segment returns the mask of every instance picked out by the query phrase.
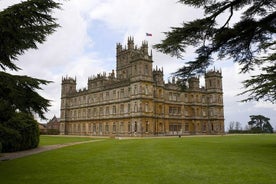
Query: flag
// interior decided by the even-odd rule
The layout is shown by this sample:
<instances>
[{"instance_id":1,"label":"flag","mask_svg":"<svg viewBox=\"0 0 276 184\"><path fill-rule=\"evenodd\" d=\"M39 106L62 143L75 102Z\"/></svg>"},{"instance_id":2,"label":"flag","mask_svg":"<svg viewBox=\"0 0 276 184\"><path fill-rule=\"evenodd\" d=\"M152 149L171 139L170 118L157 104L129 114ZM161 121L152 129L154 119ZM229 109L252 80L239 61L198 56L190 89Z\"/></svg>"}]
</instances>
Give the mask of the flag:
<instances>
[{"instance_id":1,"label":"flag","mask_svg":"<svg viewBox=\"0 0 276 184\"><path fill-rule=\"evenodd\" d=\"M152 36L152 34L150 33L146 33L146 36Z\"/></svg>"}]
</instances>

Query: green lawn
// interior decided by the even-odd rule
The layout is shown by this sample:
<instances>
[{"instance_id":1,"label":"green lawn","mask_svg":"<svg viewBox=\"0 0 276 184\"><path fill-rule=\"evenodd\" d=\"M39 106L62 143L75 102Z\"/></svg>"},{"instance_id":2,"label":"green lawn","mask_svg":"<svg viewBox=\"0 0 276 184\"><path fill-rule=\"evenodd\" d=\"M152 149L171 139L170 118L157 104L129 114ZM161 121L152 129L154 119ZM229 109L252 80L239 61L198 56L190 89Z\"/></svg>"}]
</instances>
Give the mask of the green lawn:
<instances>
[{"instance_id":1,"label":"green lawn","mask_svg":"<svg viewBox=\"0 0 276 184\"><path fill-rule=\"evenodd\" d=\"M39 146L53 145L58 144L62 144L74 142L79 142L93 140L92 138L88 137L79 137L63 136L53 136L43 135L41 136L40 137L40 141Z\"/></svg>"},{"instance_id":2,"label":"green lawn","mask_svg":"<svg viewBox=\"0 0 276 184\"><path fill-rule=\"evenodd\" d=\"M130 183L146 183L171 184L175 183L180 184L227 184L276 184L276 135L244 135L242 136L195 137L172 138L125 140L106 139L101 141L72 146L27 157L8 161L0 162L0 179L1 183L28 184L36 183L59 184L91 184L106 183L110 184L115 183L119 184Z\"/></svg>"}]
</instances>

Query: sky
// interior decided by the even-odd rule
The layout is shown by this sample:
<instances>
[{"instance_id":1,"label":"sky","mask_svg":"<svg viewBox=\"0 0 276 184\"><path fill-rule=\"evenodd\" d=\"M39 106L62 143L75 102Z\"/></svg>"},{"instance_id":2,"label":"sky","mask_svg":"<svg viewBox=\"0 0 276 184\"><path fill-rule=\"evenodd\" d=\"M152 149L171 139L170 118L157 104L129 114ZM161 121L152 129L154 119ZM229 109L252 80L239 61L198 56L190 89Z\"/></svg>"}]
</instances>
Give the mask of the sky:
<instances>
[{"instance_id":1,"label":"sky","mask_svg":"<svg viewBox=\"0 0 276 184\"><path fill-rule=\"evenodd\" d=\"M165 38L164 32L169 31L171 27L181 26L183 22L190 21L203 16L203 11L186 6L171 0L140 0L136 1L122 0L66 0L62 1L62 9L54 11L53 15L60 26L52 35L48 36L46 42L39 44L37 50L32 49L27 51L14 63L22 69L15 74L27 75L38 78L53 81L48 86L40 86L44 89L37 91L44 97L51 100L51 106L45 116L50 119L54 116L60 117L60 105L61 83L62 77L69 76L77 78L77 89L87 87L87 83L88 77L104 72L108 73L115 69L116 57L116 43L121 43L125 45L129 36L133 36L136 45L141 46L142 41L146 40L149 44L149 49L152 49L153 54L153 66L163 67L165 76L164 80L167 81L177 69L194 56L193 49L188 48L182 60L165 55L153 49L152 45L159 43ZM276 127L276 105L271 103L259 102L242 103L238 102L247 96L237 96L243 90L241 82L251 75L258 73L239 74L239 65L235 64L230 60L221 60L215 62L211 68L221 69L223 77L225 130L227 130L230 122L241 122L243 129L250 119L249 115L263 115L270 118L270 121L275 131ZM0 11L11 5L21 2L21 0L0 0ZM147 37L145 33L151 33L152 37ZM37 119L42 123L46 123L47 121ZM225 20L222 15L220 22ZM234 19L232 20L238 20L238 15Z\"/></svg>"}]
</instances>

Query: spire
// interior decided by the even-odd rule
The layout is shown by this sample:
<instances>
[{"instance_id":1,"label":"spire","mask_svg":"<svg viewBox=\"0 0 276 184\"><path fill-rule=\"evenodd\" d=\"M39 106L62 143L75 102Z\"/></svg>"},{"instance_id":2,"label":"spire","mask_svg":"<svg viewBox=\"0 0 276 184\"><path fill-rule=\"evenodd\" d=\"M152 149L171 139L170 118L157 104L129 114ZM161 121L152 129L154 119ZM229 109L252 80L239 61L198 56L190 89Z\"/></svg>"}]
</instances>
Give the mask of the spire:
<instances>
[{"instance_id":1,"label":"spire","mask_svg":"<svg viewBox=\"0 0 276 184\"><path fill-rule=\"evenodd\" d=\"M132 37L128 37L128 48L129 50L133 50L134 48L134 38Z\"/></svg>"}]
</instances>

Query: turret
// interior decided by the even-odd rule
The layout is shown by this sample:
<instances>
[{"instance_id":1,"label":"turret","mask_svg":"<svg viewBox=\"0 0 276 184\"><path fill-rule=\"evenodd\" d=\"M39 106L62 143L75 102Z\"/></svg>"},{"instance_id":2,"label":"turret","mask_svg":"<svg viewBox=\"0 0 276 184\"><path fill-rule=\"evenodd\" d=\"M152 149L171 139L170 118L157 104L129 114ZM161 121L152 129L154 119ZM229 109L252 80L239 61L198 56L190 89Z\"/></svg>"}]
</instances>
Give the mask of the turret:
<instances>
[{"instance_id":1,"label":"turret","mask_svg":"<svg viewBox=\"0 0 276 184\"><path fill-rule=\"evenodd\" d=\"M116 70L117 78L120 80L126 80L130 79L132 81L143 80L148 81L152 81L152 55L149 55L148 50L148 45L147 41L143 41L141 46L139 49L138 47L134 45L134 38L132 37L128 37L127 43L127 47L123 48L121 44L117 44L116 50L117 54L116 63Z\"/></svg>"},{"instance_id":2,"label":"turret","mask_svg":"<svg viewBox=\"0 0 276 184\"><path fill-rule=\"evenodd\" d=\"M121 51L122 53L122 45L119 43L117 43L116 47L117 57L120 53Z\"/></svg>"},{"instance_id":3,"label":"turret","mask_svg":"<svg viewBox=\"0 0 276 184\"><path fill-rule=\"evenodd\" d=\"M142 43L141 50L145 55L148 55L148 42L147 41L143 41Z\"/></svg>"},{"instance_id":4,"label":"turret","mask_svg":"<svg viewBox=\"0 0 276 184\"><path fill-rule=\"evenodd\" d=\"M163 71L163 67L162 69L158 69L156 65L156 69L153 70L153 79L155 83L159 86L164 86L164 82L163 78L164 76Z\"/></svg>"},{"instance_id":5,"label":"turret","mask_svg":"<svg viewBox=\"0 0 276 184\"><path fill-rule=\"evenodd\" d=\"M218 71L214 69L215 70L212 70L208 71L205 75L205 83L206 89L207 91L222 92L222 75L221 71Z\"/></svg>"},{"instance_id":6,"label":"turret","mask_svg":"<svg viewBox=\"0 0 276 184\"><path fill-rule=\"evenodd\" d=\"M133 37L129 37L128 40L128 50L133 50L134 48L134 38Z\"/></svg>"},{"instance_id":7,"label":"turret","mask_svg":"<svg viewBox=\"0 0 276 184\"><path fill-rule=\"evenodd\" d=\"M199 78L197 77L192 77L188 79L189 89L195 90L199 89Z\"/></svg>"},{"instance_id":8,"label":"turret","mask_svg":"<svg viewBox=\"0 0 276 184\"><path fill-rule=\"evenodd\" d=\"M70 94L72 94L76 92L76 78L74 79L70 77L64 77L66 78L62 78L62 84L61 97L65 97Z\"/></svg>"}]
</instances>

